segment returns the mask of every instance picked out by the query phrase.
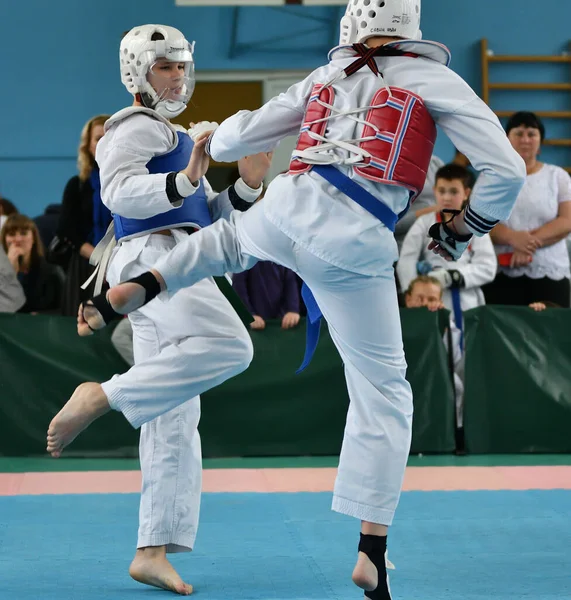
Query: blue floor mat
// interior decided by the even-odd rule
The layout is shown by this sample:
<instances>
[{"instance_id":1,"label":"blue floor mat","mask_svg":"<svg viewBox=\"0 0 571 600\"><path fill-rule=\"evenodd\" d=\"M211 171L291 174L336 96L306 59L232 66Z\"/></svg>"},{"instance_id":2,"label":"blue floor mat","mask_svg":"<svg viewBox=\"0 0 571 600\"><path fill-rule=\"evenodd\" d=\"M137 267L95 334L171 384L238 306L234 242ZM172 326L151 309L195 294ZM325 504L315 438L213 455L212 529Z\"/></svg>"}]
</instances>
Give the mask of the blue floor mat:
<instances>
[{"instance_id":1,"label":"blue floor mat","mask_svg":"<svg viewBox=\"0 0 571 600\"><path fill-rule=\"evenodd\" d=\"M403 495L389 539L389 556L396 566L390 577L394 600L540 600L571 599L571 490L510 492L410 492ZM204 494L198 541L194 553L172 556L172 561L183 577L195 587L194 597L209 600L361 600L364 596L350 581L358 540L358 521L330 512L330 493L256 494ZM172 594L137 584L128 577L127 570L134 551L137 529L138 495L102 495L24 496L0 497L0 600L125 600L170 598Z\"/></svg>"}]
</instances>

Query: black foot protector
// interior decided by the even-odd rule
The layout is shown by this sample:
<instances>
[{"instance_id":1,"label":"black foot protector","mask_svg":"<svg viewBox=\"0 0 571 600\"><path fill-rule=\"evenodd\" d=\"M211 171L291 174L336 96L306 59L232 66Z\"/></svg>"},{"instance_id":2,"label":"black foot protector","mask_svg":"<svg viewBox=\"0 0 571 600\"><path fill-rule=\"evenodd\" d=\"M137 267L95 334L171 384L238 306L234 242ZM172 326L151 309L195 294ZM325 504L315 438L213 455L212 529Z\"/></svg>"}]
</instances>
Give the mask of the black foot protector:
<instances>
[{"instance_id":1,"label":"black foot protector","mask_svg":"<svg viewBox=\"0 0 571 600\"><path fill-rule=\"evenodd\" d=\"M374 600L391 600L391 597L387 577L385 558L387 540L386 536L384 537L372 535L366 535L361 533L358 550L366 554L376 568L378 573L378 584L376 589L369 592L365 591L365 597Z\"/></svg>"},{"instance_id":2,"label":"black foot protector","mask_svg":"<svg viewBox=\"0 0 571 600\"><path fill-rule=\"evenodd\" d=\"M88 326L93 331L97 331L88 322L89 315L85 315L85 309L91 307L95 308L100 314L105 324L109 324L112 320L118 317L124 317L121 313L116 312L112 307L107 298L107 291L94 297L85 302L82 306L83 317ZM161 291L159 282L151 272L146 272L141 275L126 281L125 283L135 283L141 285L145 290L145 300L143 304L146 304L155 298Z\"/></svg>"},{"instance_id":3,"label":"black foot protector","mask_svg":"<svg viewBox=\"0 0 571 600\"><path fill-rule=\"evenodd\" d=\"M84 320L91 331L95 332L98 328L96 329L91 326L89 322L89 318L95 316L91 308L96 309L103 320L105 325L108 325L113 319L124 316L113 310L106 297L106 292L89 299L84 303L83 303L81 308ZM86 309L88 309L88 314L86 315Z\"/></svg>"}]
</instances>

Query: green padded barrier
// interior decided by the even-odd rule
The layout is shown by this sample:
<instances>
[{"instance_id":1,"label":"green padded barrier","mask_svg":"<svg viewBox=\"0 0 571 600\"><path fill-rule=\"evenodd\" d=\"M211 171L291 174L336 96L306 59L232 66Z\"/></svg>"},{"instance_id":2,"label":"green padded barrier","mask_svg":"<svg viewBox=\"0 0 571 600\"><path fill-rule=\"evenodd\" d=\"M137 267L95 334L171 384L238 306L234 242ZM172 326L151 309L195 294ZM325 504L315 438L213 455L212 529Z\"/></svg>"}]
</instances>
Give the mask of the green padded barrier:
<instances>
[{"instance_id":1,"label":"green padded barrier","mask_svg":"<svg viewBox=\"0 0 571 600\"><path fill-rule=\"evenodd\" d=\"M549 309L539 314L526 307L487 306L468 311L465 315L466 332L465 431L467 452L474 453L571 452L571 309Z\"/></svg>"},{"instance_id":2,"label":"green padded barrier","mask_svg":"<svg viewBox=\"0 0 571 600\"><path fill-rule=\"evenodd\" d=\"M252 333L256 357L247 371L202 395L202 417L200 427L204 457L333 455L339 453L348 402L342 363L324 325L318 348L310 367L298 376L294 373L302 360L305 341L305 324L293 330L281 330L278 322L269 322L266 330ZM87 338L77 337L74 319L65 317L1 314L0 319L0 454L10 456L31 456L45 453L45 436L49 422L82 381L103 381L128 367L110 344L112 326ZM409 365L408 376L415 393L413 452L451 452L454 448L454 404L442 334L448 312L432 313L419 309L402 311L405 349ZM110 413L82 433L66 451L66 456L87 456L128 457L137 455L138 435L119 413Z\"/></svg>"}]
</instances>

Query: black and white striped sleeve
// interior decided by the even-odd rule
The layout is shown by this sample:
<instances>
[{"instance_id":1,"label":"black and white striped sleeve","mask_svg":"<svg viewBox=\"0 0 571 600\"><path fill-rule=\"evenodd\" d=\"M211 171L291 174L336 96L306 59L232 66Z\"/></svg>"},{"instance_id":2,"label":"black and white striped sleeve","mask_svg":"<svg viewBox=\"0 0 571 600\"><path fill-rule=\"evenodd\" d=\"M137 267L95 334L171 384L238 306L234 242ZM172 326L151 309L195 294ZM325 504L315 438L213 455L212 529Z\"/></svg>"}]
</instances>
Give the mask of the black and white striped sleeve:
<instances>
[{"instance_id":1,"label":"black and white striped sleeve","mask_svg":"<svg viewBox=\"0 0 571 600\"><path fill-rule=\"evenodd\" d=\"M497 220L486 218L477 213L469 204L466 209L464 219L467 226L476 236L480 237L490 232L494 226L498 224L500 220Z\"/></svg>"}]
</instances>

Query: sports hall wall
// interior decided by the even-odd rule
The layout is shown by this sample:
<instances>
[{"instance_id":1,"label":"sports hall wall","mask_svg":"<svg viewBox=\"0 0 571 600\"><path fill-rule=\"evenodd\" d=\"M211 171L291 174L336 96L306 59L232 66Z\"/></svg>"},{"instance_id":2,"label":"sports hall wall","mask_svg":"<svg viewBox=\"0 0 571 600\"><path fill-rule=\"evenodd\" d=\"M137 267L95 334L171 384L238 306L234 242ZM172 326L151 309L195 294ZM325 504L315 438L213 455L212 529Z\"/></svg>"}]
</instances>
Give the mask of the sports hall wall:
<instances>
[{"instance_id":1,"label":"sports hall wall","mask_svg":"<svg viewBox=\"0 0 571 600\"><path fill-rule=\"evenodd\" d=\"M184 8L175 6L175 0L99 0L81 3L76 0L29 1L3 0L0 7L3 43L10 53L2 57L2 92L0 96L2 131L0 138L0 194L16 202L22 212L36 217L48 204L59 203L65 182L75 173L75 159L80 130L84 122L94 114L115 112L130 101L120 82L117 57L119 40L123 31L142 22L162 22L177 26L196 42L197 71L218 71L222 79L227 72L258 70L311 70L325 61L328 48L334 44L343 7L294 7L278 10L268 7L244 7L237 12L231 7ZM453 56L452 67L480 93L480 38L488 38L491 47L497 54L558 54L568 49L571 38L571 3L567 0L547 0L525 4L518 0L423 0L423 28L425 39L436 39L448 44ZM569 92L517 92L493 92L494 109L569 110ZM568 64L558 65L496 65L492 77L502 81L570 81ZM545 151L546 160L565 166L571 163L565 149L550 148ZM435 152L445 160L452 158L454 148L440 135ZM548 137L571 137L564 124L548 122ZM253 49L250 45L293 33L295 38L269 41Z\"/></svg>"}]
</instances>

